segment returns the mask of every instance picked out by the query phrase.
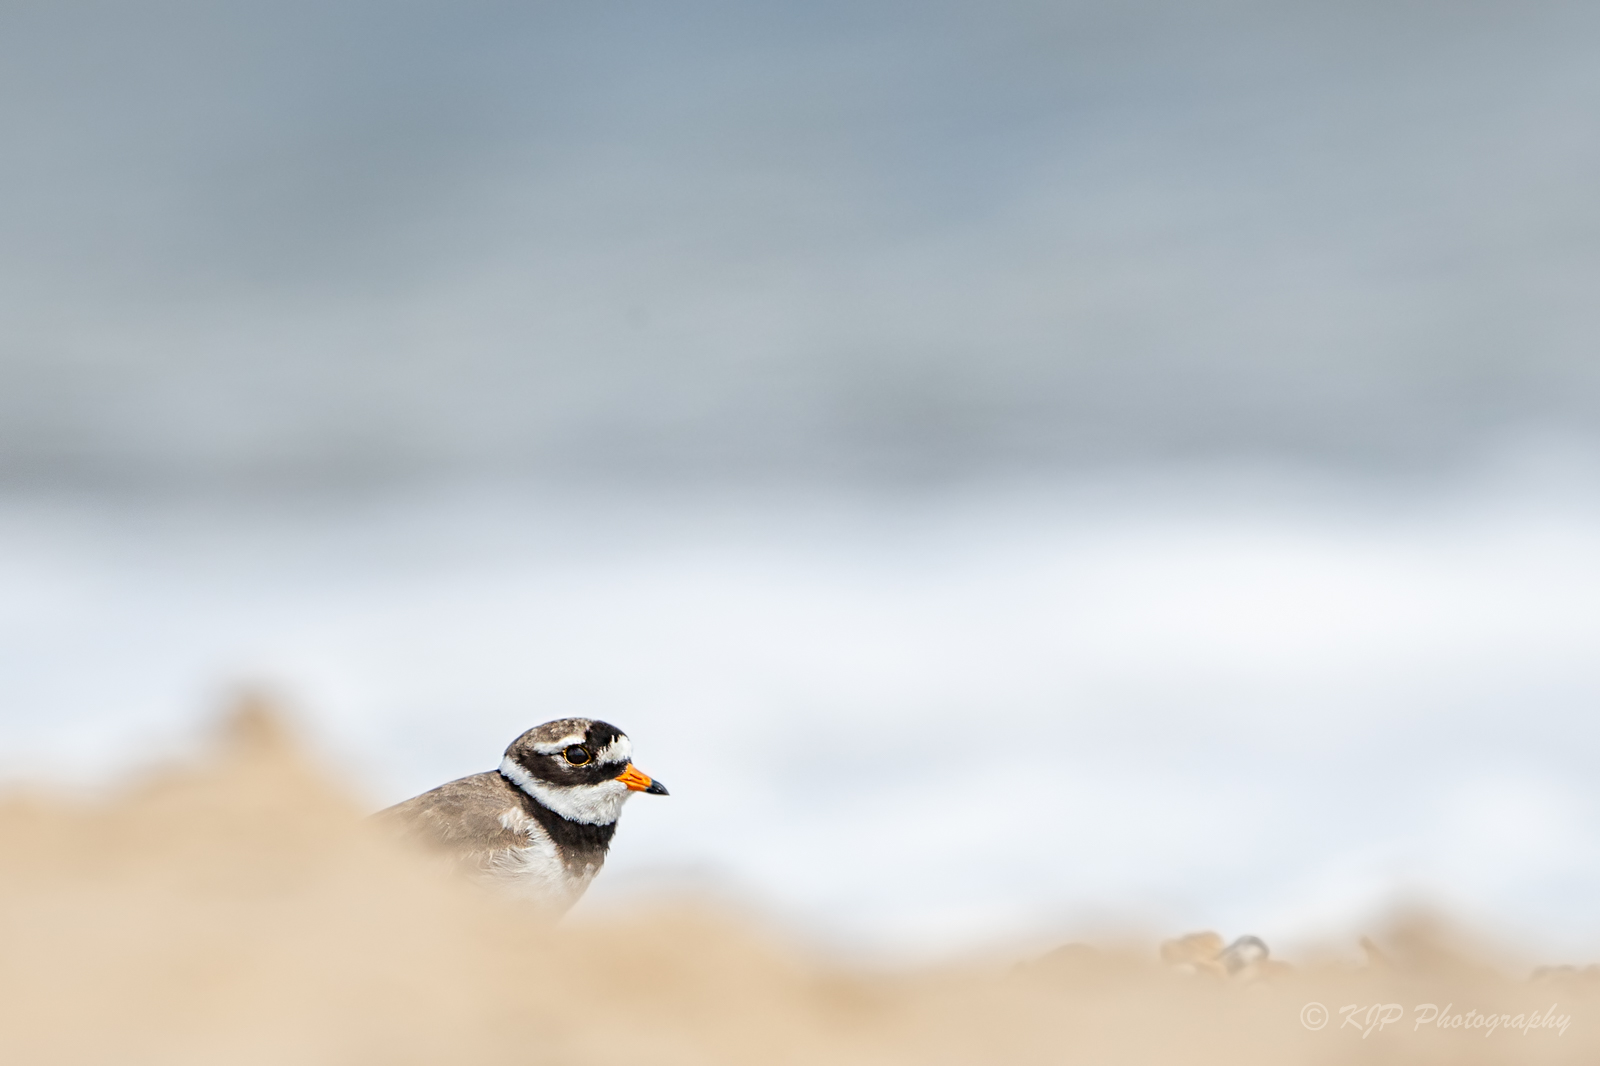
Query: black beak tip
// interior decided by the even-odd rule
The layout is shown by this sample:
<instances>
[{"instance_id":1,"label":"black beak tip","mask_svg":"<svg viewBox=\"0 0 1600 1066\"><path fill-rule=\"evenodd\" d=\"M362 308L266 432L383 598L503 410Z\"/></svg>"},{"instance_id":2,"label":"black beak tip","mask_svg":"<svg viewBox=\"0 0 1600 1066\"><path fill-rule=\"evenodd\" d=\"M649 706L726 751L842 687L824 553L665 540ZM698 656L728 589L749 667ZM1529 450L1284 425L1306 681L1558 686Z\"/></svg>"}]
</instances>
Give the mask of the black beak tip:
<instances>
[{"instance_id":1,"label":"black beak tip","mask_svg":"<svg viewBox=\"0 0 1600 1066\"><path fill-rule=\"evenodd\" d=\"M644 790L646 794L664 795L669 795L668 791L658 780L652 780L651 786Z\"/></svg>"}]
</instances>

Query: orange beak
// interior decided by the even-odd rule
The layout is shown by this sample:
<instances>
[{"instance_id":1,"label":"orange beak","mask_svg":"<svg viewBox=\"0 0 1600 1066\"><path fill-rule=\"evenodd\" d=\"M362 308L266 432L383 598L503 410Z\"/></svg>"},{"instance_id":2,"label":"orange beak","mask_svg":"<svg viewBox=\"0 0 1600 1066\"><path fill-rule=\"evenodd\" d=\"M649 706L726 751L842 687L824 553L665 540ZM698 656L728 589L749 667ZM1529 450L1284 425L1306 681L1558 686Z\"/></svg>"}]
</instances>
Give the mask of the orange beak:
<instances>
[{"instance_id":1,"label":"orange beak","mask_svg":"<svg viewBox=\"0 0 1600 1066\"><path fill-rule=\"evenodd\" d=\"M626 785L629 790L645 792L651 794L668 795L666 788L636 768L633 764L629 763L616 779Z\"/></svg>"}]
</instances>

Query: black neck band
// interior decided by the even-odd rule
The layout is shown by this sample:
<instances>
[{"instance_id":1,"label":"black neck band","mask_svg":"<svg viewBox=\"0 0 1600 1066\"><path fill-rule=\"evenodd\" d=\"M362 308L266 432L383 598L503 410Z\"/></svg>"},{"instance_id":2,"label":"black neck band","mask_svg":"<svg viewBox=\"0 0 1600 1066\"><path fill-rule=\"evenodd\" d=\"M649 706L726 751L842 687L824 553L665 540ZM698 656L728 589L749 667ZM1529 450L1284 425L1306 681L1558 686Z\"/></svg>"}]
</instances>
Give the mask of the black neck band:
<instances>
[{"instance_id":1,"label":"black neck band","mask_svg":"<svg viewBox=\"0 0 1600 1066\"><path fill-rule=\"evenodd\" d=\"M616 822L597 824L577 822L566 818L547 807L507 777L520 798L524 812L541 826L556 846L564 865L573 873L581 873L587 865L597 867L603 863L616 828Z\"/></svg>"}]
</instances>

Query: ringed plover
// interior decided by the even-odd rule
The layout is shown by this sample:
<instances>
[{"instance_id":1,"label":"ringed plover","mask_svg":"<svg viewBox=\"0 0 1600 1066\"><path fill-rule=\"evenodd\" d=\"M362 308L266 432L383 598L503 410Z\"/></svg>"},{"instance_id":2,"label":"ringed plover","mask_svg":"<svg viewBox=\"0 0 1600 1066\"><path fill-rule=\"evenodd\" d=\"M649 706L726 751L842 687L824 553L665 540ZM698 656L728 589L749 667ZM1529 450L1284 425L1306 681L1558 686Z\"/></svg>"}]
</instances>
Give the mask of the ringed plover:
<instances>
[{"instance_id":1,"label":"ringed plover","mask_svg":"<svg viewBox=\"0 0 1600 1066\"><path fill-rule=\"evenodd\" d=\"M632 745L627 735L604 721L568 717L531 728L510 744L498 769L455 780L379 812L373 817L398 829L401 835L445 851L459 869L565 912L578 900L603 865L623 805L634 791L666 796L667 789L632 765Z\"/></svg>"}]
</instances>

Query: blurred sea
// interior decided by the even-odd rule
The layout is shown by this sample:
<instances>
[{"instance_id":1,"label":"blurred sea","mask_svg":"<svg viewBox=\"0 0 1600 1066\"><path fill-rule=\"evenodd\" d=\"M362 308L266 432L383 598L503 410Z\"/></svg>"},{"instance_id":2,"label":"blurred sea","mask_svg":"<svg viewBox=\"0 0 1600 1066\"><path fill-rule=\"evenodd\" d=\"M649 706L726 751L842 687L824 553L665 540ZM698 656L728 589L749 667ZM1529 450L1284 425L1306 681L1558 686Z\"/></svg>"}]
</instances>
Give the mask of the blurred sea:
<instances>
[{"instance_id":1,"label":"blurred sea","mask_svg":"<svg viewBox=\"0 0 1600 1066\"><path fill-rule=\"evenodd\" d=\"M1600 873L1591 764L1600 728L1600 513L1572 465L1540 483L1524 470L1446 491L1391 491L1235 469L987 487L960 495L565 495L489 487L283 506L13 496L0 509L0 669L8 708L0 723L4 776L36 778L49 771L92 787L193 745L195 724L241 682L273 686L375 807L491 765L526 726L567 713L605 717L633 734L643 768L669 783L671 799L631 804L595 901L665 890L733 894L830 940L870 954L922 955L1050 927L1248 930L1288 946L1416 899L1566 952L1600 949L1588 887Z\"/></svg>"}]
</instances>

